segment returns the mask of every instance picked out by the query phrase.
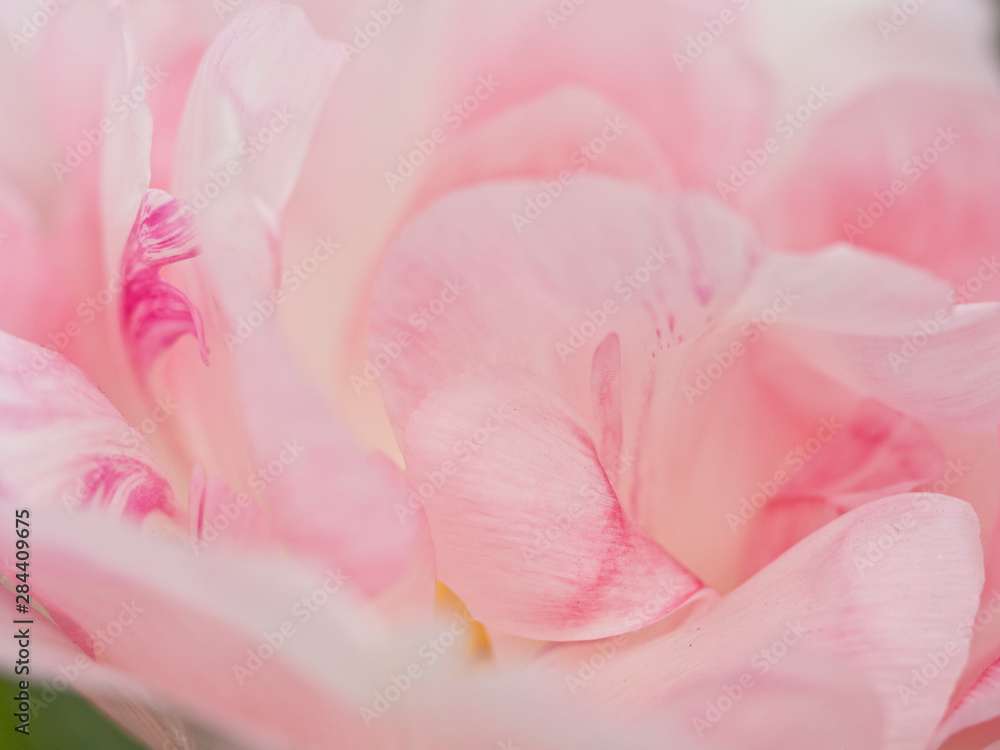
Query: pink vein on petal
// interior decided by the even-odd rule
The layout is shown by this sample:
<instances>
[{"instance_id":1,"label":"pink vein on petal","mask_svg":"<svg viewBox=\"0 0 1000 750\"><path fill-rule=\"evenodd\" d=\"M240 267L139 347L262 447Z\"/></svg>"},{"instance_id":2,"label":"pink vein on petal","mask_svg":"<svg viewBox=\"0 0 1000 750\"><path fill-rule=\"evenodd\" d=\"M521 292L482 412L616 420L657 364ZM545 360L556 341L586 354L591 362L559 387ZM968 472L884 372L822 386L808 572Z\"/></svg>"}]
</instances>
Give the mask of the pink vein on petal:
<instances>
[{"instance_id":1,"label":"pink vein on petal","mask_svg":"<svg viewBox=\"0 0 1000 750\"><path fill-rule=\"evenodd\" d=\"M141 368L147 368L182 335L191 334L198 339L202 360L208 365L208 352L200 312L185 294L158 276L164 266L196 257L199 253L192 213L184 210L182 204L163 190L148 190L143 198L122 259L122 279L124 287L122 325L134 359Z\"/></svg>"},{"instance_id":2,"label":"pink vein on petal","mask_svg":"<svg viewBox=\"0 0 1000 750\"><path fill-rule=\"evenodd\" d=\"M617 463L620 459L623 437L623 423L621 397L621 352L620 341L617 334L612 333L607 336L596 349L593 356L591 381L592 399L598 430L598 443L600 447L600 459L613 484L617 481Z\"/></svg>"},{"instance_id":3,"label":"pink vein on petal","mask_svg":"<svg viewBox=\"0 0 1000 750\"><path fill-rule=\"evenodd\" d=\"M197 541L201 541L204 518L204 513L207 494L206 476L203 466L199 463L193 468L189 486L189 534Z\"/></svg>"}]
</instances>

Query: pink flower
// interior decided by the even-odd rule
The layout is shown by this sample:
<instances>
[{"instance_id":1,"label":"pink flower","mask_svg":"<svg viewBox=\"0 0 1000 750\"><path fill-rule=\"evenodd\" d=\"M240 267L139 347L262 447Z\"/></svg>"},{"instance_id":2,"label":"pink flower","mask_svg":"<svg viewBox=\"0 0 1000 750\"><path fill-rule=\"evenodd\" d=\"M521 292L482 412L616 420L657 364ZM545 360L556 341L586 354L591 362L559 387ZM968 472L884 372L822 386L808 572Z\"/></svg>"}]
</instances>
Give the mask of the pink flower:
<instances>
[{"instance_id":1,"label":"pink flower","mask_svg":"<svg viewBox=\"0 0 1000 750\"><path fill-rule=\"evenodd\" d=\"M1000 220L991 202L1000 188L1000 91L986 4L723 2L310 3L90 2L15 3L2 15L10 44L0 55L3 143L0 152L0 497L10 514L0 526L5 606L31 633L1 640L5 666L31 655L30 691L45 706L53 690L76 689L152 748L510 748L981 749L1000 738L1000 260Z\"/></svg>"}]
</instances>

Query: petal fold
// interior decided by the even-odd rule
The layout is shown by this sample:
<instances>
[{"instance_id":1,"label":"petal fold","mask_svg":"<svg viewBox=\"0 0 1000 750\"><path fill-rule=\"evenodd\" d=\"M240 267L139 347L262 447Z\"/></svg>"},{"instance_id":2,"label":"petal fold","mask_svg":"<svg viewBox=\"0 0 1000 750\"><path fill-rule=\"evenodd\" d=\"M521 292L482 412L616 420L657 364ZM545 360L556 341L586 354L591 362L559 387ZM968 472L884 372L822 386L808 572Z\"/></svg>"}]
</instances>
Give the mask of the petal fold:
<instances>
[{"instance_id":1,"label":"petal fold","mask_svg":"<svg viewBox=\"0 0 1000 750\"><path fill-rule=\"evenodd\" d=\"M162 279L159 274L165 266L193 258L201 253L192 216L181 203L164 191L150 190L144 194L122 258L123 310L123 333L138 367L146 369L181 336L188 334L197 338L202 361L208 365L208 352L201 314L188 297L175 286Z\"/></svg>"},{"instance_id":2,"label":"petal fold","mask_svg":"<svg viewBox=\"0 0 1000 750\"><path fill-rule=\"evenodd\" d=\"M704 589L699 581L626 518L586 429L562 400L530 374L508 367L497 367L454 378L430 394L410 420L407 430L407 475L427 514L436 548L439 575L464 601L473 615L485 624L521 637L550 640L587 640L634 630L669 614Z\"/></svg>"},{"instance_id":3,"label":"petal fold","mask_svg":"<svg viewBox=\"0 0 1000 750\"><path fill-rule=\"evenodd\" d=\"M874 401L863 401L843 427L810 462L767 502L754 525L748 549L747 575L756 572L806 536L834 518L870 501L912 490L936 478L945 470L946 460L943 452L921 424Z\"/></svg>"},{"instance_id":4,"label":"petal fold","mask_svg":"<svg viewBox=\"0 0 1000 750\"><path fill-rule=\"evenodd\" d=\"M958 628L976 612L983 576L976 515L966 503L940 495L911 493L868 503L824 526L706 611L692 615L679 629L661 636L652 628L629 639L556 649L546 657L550 665L573 668L567 672L567 686L584 698L628 716L671 715L695 747L803 750L836 746L905 750L926 747L944 713L968 654L969 640L958 637ZM580 671L601 652L615 654L598 669Z\"/></svg>"},{"instance_id":5,"label":"petal fold","mask_svg":"<svg viewBox=\"0 0 1000 750\"><path fill-rule=\"evenodd\" d=\"M1000 717L1000 658L990 665L975 682L960 693L939 728L930 749L936 750L951 736L971 727ZM1000 594L995 599L997 603L997 614L1000 615Z\"/></svg>"},{"instance_id":6,"label":"petal fold","mask_svg":"<svg viewBox=\"0 0 1000 750\"><path fill-rule=\"evenodd\" d=\"M947 284L901 263L840 245L806 258L780 255L771 256L734 314L751 314L763 308L775 289L787 290L791 300L768 343L783 342L819 370L858 391L904 413L931 423L965 429L992 429L1000 419L1000 303L958 304Z\"/></svg>"},{"instance_id":7,"label":"petal fold","mask_svg":"<svg viewBox=\"0 0 1000 750\"><path fill-rule=\"evenodd\" d=\"M175 497L157 459L141 435L126 422L91 381L80 370L56 353L0 332L0 493L6 502L63 506L64 510L98 508L139 521L156 510L171 516L175 513Z\"/></svg>"}]
</instances>

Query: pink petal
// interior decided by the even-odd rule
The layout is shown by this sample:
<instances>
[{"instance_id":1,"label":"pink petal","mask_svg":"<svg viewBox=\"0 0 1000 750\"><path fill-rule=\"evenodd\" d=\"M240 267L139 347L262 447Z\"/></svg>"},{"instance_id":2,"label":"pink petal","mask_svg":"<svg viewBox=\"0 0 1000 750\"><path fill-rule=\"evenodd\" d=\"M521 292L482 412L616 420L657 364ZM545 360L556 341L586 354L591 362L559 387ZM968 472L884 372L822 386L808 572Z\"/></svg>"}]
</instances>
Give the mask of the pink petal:
<instances>
[{"instance_id":1,"label":"pink petal","mask_svg":"<svg viewBox=\"0 0 1000 750\"><path fill-rule=\"evenodd\" d=\"M203 716L200 723L173 704L168 704L148 689L141 681L128 677L103 660L96 661L62 632L57 625L35 611L30 615L31 659L30 687L33 701L31 720L48 715L45 711L57 697L69 690L80 694L120 724L130 734L151 747L184 748L186 742L200 742L209 732ZM0 645L0 653L11 665L17 660L19 647L16 640L6 638ZM227 731L238 738L239 747L263 749L258 743L261 737L252 738L234 728ZM12 612L15 606L14 594L0 588L0 603ZM124 613L119 609L115 618ZM207 718L208 725L214 720Z\"/></svg>"},{"instance_id":2,"label":"pink petal","mask_svg":"<svg viewBox=\"0 0 1000 750\"><path fill-rule=\"evenodd\" d=\"M933 423L968 428L991 428L1000 418L1000 397L995 386L1000 380L1000 306L992 303L955 306L947 285L894 263L841 246L804 260L778 255L761 273L743 303L749 311L761 303L774 288L789 288L798 298L778 322L779 338L832 377L902 412ZM845 313L844 303L851 298L850 310Z\"/></svg>"},{"instance_id":3,"label":"pink petal","mask_svg":"<svg viewBox=\"0 0 1000 750\"><path fill-rule=\"evenodd\" d=\"M597 172L661 191L676 187L677 179L673 168L665 158L654 137L640 120L629 116L592 90L575 86L567 86L510 109L479 125L471 125L440 145L436 153L434 166L420 186L410 210L416 210L450 192L492 180L513 179L558 180L569 179L581 173L583 164ZM597 160L586 159L581 147L606 136L608 141ZM406 183L392 180L391 193Z\"/></svg>"},{"instance_id":4,"label":"pink petal","mask_svg":"<svg viewBox=\"0 0 1000 750\"><path fill-rule=\"evenodd\" d=\"M427 396L407 426L407 471L410 484L425 509L435 543L439 575L465 602L473 615L487 625L530 639L584 640L627 632L664 617L703 589L700 582L627 520L600 463L591 438L565 402L529 374L508 367L485 370L451 380Z\"/></svg>"},{"instance_id":5,"label":"pink petal","mask_svg":"<svg viewBox=\"0 0 1000 750\"><path fill-rule=\"evenodd\" d=\"M328 91L344 60L341 45L319 38L300 9L271 0L235 18L205 53L189 95L175 158L174 194L200 211L233 183L253 194L272 211L278 211L287 200L297 180L315 124ZM240 169L226 171L229 163L235 159ZM215 177L219 168L228 180Z\"/></svg>"},{"instance_id":6,"label":"pink petal","mask_svg":"<svg viewBox=\"0 0 1000 750\"><path fill-rule=\"evenodd\" d=\"M552 680L529 672L513 678L468 674L459 667L465 658L457 644L441 650L442 633L461 633L462 621L454 618L423 632L389 630L355 608L346 592L335 590L322 605L306 609L301 597L314 597L331 578L306 572L280 560L224 553L193 557L158 540L86 519L70 525L65 517L38 512L31 522L45 529L32 562L33 589L43 601L58 601L101 653L99 663L86 658L73 686L143 738L176 741L178 731L200 747L269 748L343 747L371 750L412 746L415 738L438 750L463 750L472 746L493 747L509 737L515 747L599 750L618 740L637 750L661 749L666 736L661 727L629 726L552 694ZM81 652L37 613L37 676L52 679L78 663ZM248 650L264 655L259 664L237 678L233 667L248 665ZM403 685L416 664L420 675L396 695L386 687ZM268 648L282 626L292 631L279 647ZM13 532L4 528L0 540L5 547L13 546ZM10 603L10 594L0 590L0 603ZM0 654L11 653L5 642Z\"/></svg>"},{"instance_id":7,"label":"pink petal","mask_svg":"<svg viewBox=\"0 0 1000 750\"><path fill-rule=\"evenodd\" d=\"M989 197L1000 191L1000 144L995 136L1000 128L1000 94L992 91L965 90L924 83L896 83L871 90L825 120L804 144L800 155L770 180L759 181L747 197L747 208L758 220L764 239L770 246L794 250L813 250L838 241L847 241L925 268L955 284L957 302L977 302L1000 299L1000 269L994 256L1000 239L1000 224Z\"/></svg>"},{"instance_id":8,"label":"pink petal","mask_svg":"<svg viewBox=\"0 0 1000 750\"><path fill-rule=\"evenodd\" d=\"M113 269L120 267L125 246L151 179L150 157L153 141L153 119L144 98L150 90L155 91L160 78L147 76L146 67L134 61L134 39L125 18L124 7L118 6L111 9L112 26L118 27L111 49L104 120L110 124L101 144L101 190L105 267ZM130 94L137 89L142 92L143 100L135 104L133 110L126 104L122 115L121 96L132 102Z\"/></svg>"},{"instance_id":9,"label":"pink petal","mask_svg":"<svg viewBox=\"0 0 1000 750\"><path fill-rule=\"evenodd\" d=\"M635 450L634 435L647 412L645 373L684 341L697 336L736 299L756 261L757 245L741 223L714 203L697 198L665 198L625 184L601 178L582 178L535 218L530 206L545 187L529 183L489 183L448 197L427 210L398 236L385 262L374 292L370 357L364 368L350 377L356 393L364 393L377 379L398 437L408 417L427 392L449 376L467 372L482 363L502 362L525 368L541 378L588 419L592 412L591 362L599 343L612 333L620 337L625 451Z\"/></svg>"},{"instance_id":10,"label":"pink petal","mask_svg":"<svg viewBox=\"0 0 1000 750\"><path fill-rule=\"evenodd\" d=\"M601 464L608 468L609 477L613 483L617 478L616 464L622 455L623 428L622 421L622 396L621 351L620 340L616 334L609 334L595 350L592 364L591 387L594 413L599 441L599 453Z\"/></svg>"},{"instance_id":11,"label":"pink petal","mask_svg":"<svg viewBox=\"0 0 1000 750\"><path fill-rule=\"evenodd\" d=\"M317 558L327 566L340 566L352 577L352 584L371 596L391 588L410 567L422 565L412 557L418 546L419 523L402 524L393 507L403 502L405 489L398 469L391 462L364 455L318 396L312 390L278 342L274 330L266 324L238 349L239 389L248 436L255 462L249 484L253 495L267 498L277 536L300 556ZM429 587L424 592L430 602L432 591Z\"/></svg>"},{"instance_id":12,"label":"pink petal","mask_svg":"<svg viewBox=\"0 0 1000 750\"><path fill-rule=\"evenodd\" d=\"M213 367L207 370L198 363L199 353L192 347L174 347L161 364L162 377L151 385L157 393L168 392L180 405L177 418L193 456L188 468L197 462L226 479L236 490L245 490L249 462L240 417L241 405L234 387L237 366L225 352L233 353L232 332L241 317L259 312L253 303L274 305L269 296L275 291L280 230L279 214L296 180L319 111L340 63L340 47L317 36L299 8L268 1L234 17L205 54L194 79L178 137L172 193L194 213L202 255L198 263L164 269L163 276L203 313L205 343L213 352Z\"/></svg>"},{"instance_id":13,"label":"pink petal","mask_svg":"<svg viewBox=\"0 0 1000 750\"><path fill-rule=\"evenodd\" d=\"M681 398L675 369L688 355L691 342L712 329L744 288L757 261L758 245L739 220L713 202L697 198L668 198L603 178L582 178L520 232L511 217L526 214L528 201L545 192L539 185L495 182L455 194L430 208L396 237L375 287L370 354L365 365L350 376L356 394L365 395L376 381L401 444L407 418L427 392L449 377L471 371L480 364L505 363L530 371L572 406L577 417L601 443L601 458L628 516L650 530L649 519L681 505L658 501L669 492L693 501L696 496L675 488L683 475L662 473L674 441L691 451L694 445L663 411L670 398ZM613 335L619 339L621 418L620 455L614 455L618 417L595 408L593 368L599 345ZM721 559L719 551L700 543L683 521L656 526L657 541L664 543L668 529L675 534L665 546L687 564L699 559L675 546L678 536L703 557ZM732 540L725 522L711 518L719 533ZM677 407L677 420L693 413L684 400ZM695 462L685 457L682 470L689 474ZM742 443L752 448L757 438Z\"/></svg>"},{"instance_id":14,"label":"pink petal","mask_svg":"<svg viewBox=\"0 0 1000 750\"><path fill-rule=\"evenodd\" d=\"M86 639L82 645L106 664L162 699L211 725L232 725L263 738L276 737L307 747L328 743L361 748L376 746L379 733L363 726L356 707L371 668L376 675L384 669L373 649L374 629L364 634L365 619L353 612L339 571L316 576L276 560L229 556L218 551L198 557L156 539L83 517L70 524L63 515L33 511L31 522L46 531L32 535L32 597L47 606L56 605ZM268 645L266 635L277 643L281 626L292 632L276 650ZM1 531L4 547L13 549L13 530ZM142 704L142 694L128 697Z\"/></svg>"},{"instance_id":15,"label":"pink petal","mask_svg":"<svg viewBox=\"0 0 1000 750\"><path fill-rule=\"evenodd\" d=\"M195 257L200 253L193 218L182 204L163 191L150 189L144 195L122 258L122 316L123 334L138 367L146 369L180 337L188 333L197 338L203 363L208 364L208 354L201 314L187 296L176 287L160 278L160 272L165 266Z\"/></svg>"},{"instance_id":16,"label":"pink petal","mask_svg":"<svg viewBox=\"0 0 1000 750\"><path fill-rule=\"evenodd\" d=\"M0 329L23 338L43 340L53 320L52 309L66 304L59 299L65 293L52 275L49 258L39 237L33 210L27 200L0 177L0 263L5 271L0 276Z\"/></svg>"},{"instance_id":17,"label":"pink petal","mask_svg":"<svg viewBox=\"0 0 1000 750\"><path fill-rule=\"evenodd\" d=\"M945 470L946 464L942 451L921 424L874 401L863 401L843 430L830 441L829 450L808 465L788 484L788 495L811 492L826 495L839 511L845 512L872 500L909 491L921 483L931 481Z\"/></svg>"},{"instance_id":18,"label":"pink petal","mask_svg":"<svg viewBox=\"0 0 1000 750\"><path fill-rule=\"evenodd\" d=\"M247 546L273 544L274 536L269 517L256 501L244 493L237 493L220 477L214 474L206 478L204 468L199 464L193 470L189 486L188 510L189 518L189 534L194 550L199 553L219 539Z\"/></svg>"},{"instance_id":19,"label":"pink petal","mask_svg":"<svg viewBox=\"0 0 1000 750\"><path fill-rule=\"evenodd\" d=\"M935 491L968 497L984 515L983 543L990 546L998 498L995 438L1000 348L991 306L953 307L948 286L925 273L887 259L840 246L808 257L773 255L761 267L736 307L684 354L672 383L680 384L658 394L651 438L657 447L646 464L640 451L638 468L646 482L674 501L643 504L639 521L648 532L709 584L726 590L739 581L747 521L767 499L775 497L792 478L822 455L826 461L829 442L863 399L873 399L932 429L933 440L948 448L947 459L966 461L967 487L950 480ZM830 517L829 512L802 501L788 522L801 533ZM921 325L932 331L936 315L948 322L937 335L924 334ZM975 441L957 439L959 431L977 430Z\"/></svg>"},{"instance_id":20,"label":"pink petal","mask_svg":"<svg viewBox=\"0 0 1000 750\"><path fill-rule=\"evenodd\" d=\"M635 497L637 523L705 582L725 592L742 581L748 526L760 518L756 509L773 496L810 462L823 453L859 400L856 394L812 373L803 365L773 356L766 349L770 332L763 333L749 318L760 316L777 298L748 315L723 320L715 328L676 353L649 397L644 435L636 441L635 460L625 476L638 476L641 483Z\"/></svg>"},{"instance_id":21,"label":"pink petal","mask_svg":"<svg viewBox=\"0 0 1000 750\"><path fill-rule=\"evenodd\" d=\"M678 735L655 722L630 722L576 703L561 687L556 676L538 674L536 670L526 670L518 674L480 674L464 679L455 679L455 675L437 673L426 677L413 686L409 700L400 705L399 710L386 715L385 720L399 727L400 734L411 739L412 746L437 750L468 750L473 747L488 750L605 750L609 748L626 748L630 750L660 750L686 747Z\"/></svg>"},{"instance_id":22,"label":"pink petal","mask_svg":"<svg viewBox=\"0 0 1000 750\"><path fill-rule=\"evenodd\" d=\"M974 683L959 693L941 724L930 747L935 750L943 744L950 737L968 728L1000 717L1000 658L989 666ZM1000 615L1000 595L994 599L997 603L996 615Z\"/></svg>"},{"instance_id":23,"label":"pink petal","mask_svg":"<svg viewBox=\"0 0 1000 750\"><path fill-rule=\"evenodd\" d=\"M157 459L138 432L131 428L85 375L61 356L0 332L0 458L0 492L8 502L23 504L60 504L66 511L93 506L137 520L157 511L173 516L176 501Z\"/></svg>"},{"instance_id":24,"label":"pink petal","mask_svg":"<svg viewBox=\"0 0 1000 750\"><path fill-rule=\"evenodd\" d=\"M695 614L678 630L659 637L655 632L601 643L606 658L598 665L596 645L555 650L549 662L567 668L568 688L591 702L608 705L624 716L668 715L695 740L700 737L707 747L810 749L829 746L866 747L890 750L925 747L942 716L968 653L968 640L957 639L956 626L974 613L983 577L976 516L965 503L938 495L903 495L863 505L820 529L701 615ZM935 674L922 685L910 681L929 663ZM852 541L859 536L866 542L860 550ZM580 671L591 658L590 672Z\"/></svg>"},{"instance_id":25,"label":"pink petal","mask_svg":"<svg viewBox=\"0 0 1000 750\"><path fill-rule=\"evenodd\" d=\"M375 270L386 243L419 205L441 197L423 190L424 181L446 190L470 183L488 162L491 176L536 179L543 160L523 156L540 154L532 131L511 129L504 154L464 151L459 141L498 120L547 99L549 108L567 87L591 92L637 125L634 133L649 133L661 153L648 164L669 164L685 186L711 186L711 176L764 138L769 83L734 36L719 39L698 63L680 71L673 55L687 44L686 38L703 30L705 7L688 3L652 3L636 0L605 6L597 2L577 9L566 23L550 26L551 1L527 0L499 4L477 0L459 5L435 2L405 8L359 53L349 49L350 58L325 110L319 130L339 137L318 139L303 172L303 188L293 197L285 256L292 265L309 255L316 239L332 232L350 251L323 267L285 311L291 327L302 332L295 348L317 382L327 383L358 429L372 433L378 402L369 392L355 399L349 377L364 368L363 325ZM385 177L439 127L457 152L453 160L440 148L398 190L390 191ZM311 2L317 18L330 17L330 31L351 44L376 7L344 8ZM550 154L572 154L601 136L602 125L594 132L562 131L572 142L554 142L559 129L541 128ZM598 159L588 161L587 174L621 173L616 140ZM466 120L443 117L467 101L474 111ZM489 95L480 80L499 82ZM548 122L569 119L552 111Z\"/></svg>"},{"instance_id":26,"label":"pink petal","mask_svg":"<svg viewBox=\"0 0 1000 750\"><path fill-rule=\"evenodd\" d=\"M861 404L841 431L832 437L824 449L767 502L753 527L752 540L748 549L747 574L755 573L792 546L832 519L869 501L911 490L938 477L947 467L944 454L920 424L875 402L868 401Z\"/></svg>"}]
</instances>

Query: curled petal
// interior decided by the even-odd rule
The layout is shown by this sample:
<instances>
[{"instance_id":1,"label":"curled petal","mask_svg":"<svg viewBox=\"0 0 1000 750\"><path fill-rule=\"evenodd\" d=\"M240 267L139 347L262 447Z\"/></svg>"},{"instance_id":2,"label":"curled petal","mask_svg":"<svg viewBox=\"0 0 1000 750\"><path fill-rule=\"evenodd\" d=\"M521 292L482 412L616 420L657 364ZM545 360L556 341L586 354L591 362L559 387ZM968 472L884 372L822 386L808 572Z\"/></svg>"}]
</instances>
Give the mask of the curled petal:
<instances>
[{"instance_id":1,"label":"curled petal","mask_svg":"<svg viewBox=\"0 0 1000 750\"><path fill-rule=\"evenodd\" d=\"M184 293L160 277L160 271L165 266L195 257L200 253L192 217L177 200L162 190L149 190L144 195L122 259L123 320L124 333L136 362L142 368L147 368L182 335L191 334L197 338L203 363L208 364L208 351L200 312Z\"/></svg>"},{"instance_id":2,"label":"curled petal","mask_svg":"<svg viewBox=\"0 0 1000 750\"><path fill-rule=\"evenodd\" d=\"M498 367L455 378L430 394L411 419L407 431L409 478L426 511L436 548L440 578L460 595L473 615L488 625L522 637L555 640L586 640L630 631L666 616L704 589L702 583L626 518L586 430L562 400L530 374L513 368Z\"/></svg>"},{"instance_id":3,"label":"curled petal","mask_svg":"<svg viewBox=\"0 0 1000 750\"><path fill-rule=\"evenodd\" d=\"M961 692L953 703L947 715L940 726L931 747L935 750L939 747L951 736L965 729L1000 717L1000 658L989 666L974 683ZM1000 605L1000 594L993 599Z\"/></svg>"},{"instance_id":4,"label":"curled petal","mask_svg":"<svg viewBox=\"0 0 1000 750\"><path fill-rule=\"evenodd\" d=\"M0 333L0 494L6 502L60 504L67 510L96 507L137 520L157 511L173 516L176 500L152 450L79 369L51 351Z\"/></svg>"},{"instance_id":5,"label":"curled petal","mask_svg":"<svg viewBox=\"0 0 1000 750\"><path fill-rule=\"evenodd\" d=\"M629 640L554 649L547 658L556 666L571 666L569 687L579 695L627 716L671 716L693 741L715 748L810 750L836 745L894 750L923 748L935 732L969 652L969 640L959 634L976 609L984 576L976 515L966 503L939 495L915 494L882 499L857 508L815 532L703 614L690 617L680 628L665 635L640 633ZM584 681L577 672L580 662L602 652L616 655ZM910 682L934 658L935 676L923 684ZM949 642L947 658L935 656ZM728 701L730 711L716 711Z\"/></svg>"},{"instance_id":6,"label":"curled petal","mask_svg":"<svg viewBox=\"0 0 1000 750\"><path fill-rule=\"evenodd\" d=\"M763 267L734 315L763 309L775 289L788 290L792 299L769 341L782 343L806 359L811 366L907 415L935 424L971 429L994 428L1000 417L1000 303L958 304L948 284L900 263L840 245L808 257L773 255Z\"/></svg>"},{"instance_id":7,"label":"curled petal","mask_svg":"<svg viewBox=\"0 0 1000 750\"><path fill-rule=\"evenodd\" d=\"M821 122L803 144L803 148L769 179L756 180L748 189L743 203L747 213L755 218L769 247L799 251L814 250L842 240L910 262L954 283L959 302L1000 300L1000 264L995 253L1000 239L1000 222L991 199L1000 189L1000 95L994 90L966 89L925 82L893 82L869 89Z\"/></svg>"},{"instance_id":8,"label":"curled petal","mask_svg":"<svg viewBox=\"0 0 1000 750\"><path fill-rule=\"evenodd\" d=\"M921 424L874 401L865 401L858 406L852 417L824 448L765 505L754 527L748 549L748 573L754 573L806 536L834 518L869 501L911 490L937 477L946 467L945 455Z\"/></svg>"}]
</instances>

